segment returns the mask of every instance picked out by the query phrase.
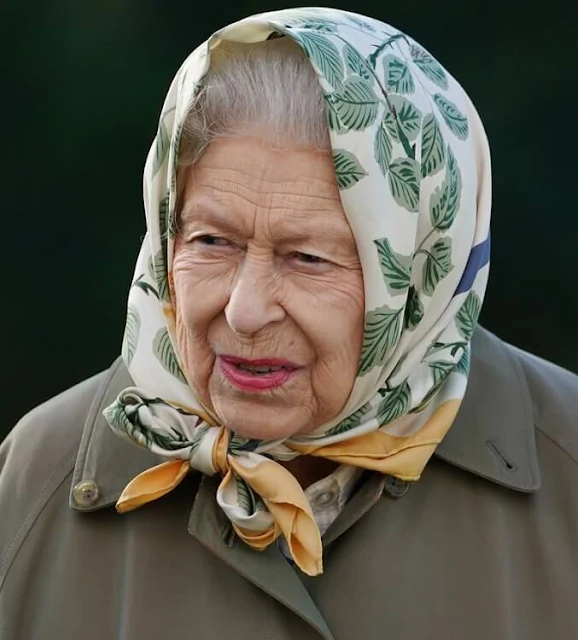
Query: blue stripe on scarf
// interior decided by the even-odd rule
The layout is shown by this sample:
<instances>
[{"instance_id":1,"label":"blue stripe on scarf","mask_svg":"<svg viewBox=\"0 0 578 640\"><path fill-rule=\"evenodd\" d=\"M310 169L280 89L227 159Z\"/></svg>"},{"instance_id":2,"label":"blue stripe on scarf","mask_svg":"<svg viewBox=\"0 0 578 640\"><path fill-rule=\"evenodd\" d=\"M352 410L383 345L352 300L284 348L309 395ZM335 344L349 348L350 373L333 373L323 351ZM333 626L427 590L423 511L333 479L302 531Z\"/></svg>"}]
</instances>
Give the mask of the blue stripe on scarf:
<instances>
[{"instance_id":1,"label":"blue stripe on scarf","mask_svg":"<svg viewBox=\"0 0 578 640\"><path fill-rule=\"evenodd\" d=\"M487 239L481 243L473 247L469 256L468 261L460 282L455 292L454 296L470 290L473 284L477 274L483 267L489 263L490 251L490 234Z\"/></svg>"}]
</instances>

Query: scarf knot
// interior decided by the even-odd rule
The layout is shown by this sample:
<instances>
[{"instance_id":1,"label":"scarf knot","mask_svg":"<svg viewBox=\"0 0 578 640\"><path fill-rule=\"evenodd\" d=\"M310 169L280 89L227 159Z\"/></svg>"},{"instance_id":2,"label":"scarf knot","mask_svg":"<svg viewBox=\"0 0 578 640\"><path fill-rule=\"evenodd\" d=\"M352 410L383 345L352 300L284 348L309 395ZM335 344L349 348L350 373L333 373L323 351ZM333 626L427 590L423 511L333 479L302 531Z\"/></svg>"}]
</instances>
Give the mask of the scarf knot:
<instances>
[{"instance_id":1,"label":"scarf knot","mask_svg":"<svg viewBox=\"0 0 578 640\"><path fill-rule=\"evenodd\" d=\"M157 499L173 490L193 468L206 475L220 474L223 479L217 491L217 502L228 518L239 537L255 550L265 550L281 533L285 536L290 550L298 566L308 575L317 575L322 572L321 555L321 538L305 495L295 478L282 466L255 451L257 443L235 435L222 426L214 426L207 415L152 396L135 387L131 387L124 390L104 412L113 431L119 436L159 455L167 461L141 473L128 484L117 501L116 509L121 513L133 510Z\"/></svg>"}]
</instances>

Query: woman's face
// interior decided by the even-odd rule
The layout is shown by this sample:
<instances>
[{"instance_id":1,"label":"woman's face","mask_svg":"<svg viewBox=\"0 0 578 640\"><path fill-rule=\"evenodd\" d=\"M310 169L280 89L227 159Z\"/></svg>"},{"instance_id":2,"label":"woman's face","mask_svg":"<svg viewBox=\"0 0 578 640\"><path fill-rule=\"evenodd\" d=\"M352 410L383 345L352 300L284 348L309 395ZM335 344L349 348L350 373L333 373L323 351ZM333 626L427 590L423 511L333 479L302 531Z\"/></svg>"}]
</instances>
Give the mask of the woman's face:
<instances>
[{"instance_id":1,"label":"woman's face","mask_svg":"<svg viewBox=\"0 0 578 640\"><path fill-rule=\"evenodd\" d=\"M178 347L189 382L226 427L249 438L275 440L312 430L336 416L345 405L355 379L363 334L364 302L362 273L354 239L342 209L330 151L274 149L251 137L216 140L188 174L181 209L180 233L175 248L173 271Z\"/></svg>"}]
</instances>

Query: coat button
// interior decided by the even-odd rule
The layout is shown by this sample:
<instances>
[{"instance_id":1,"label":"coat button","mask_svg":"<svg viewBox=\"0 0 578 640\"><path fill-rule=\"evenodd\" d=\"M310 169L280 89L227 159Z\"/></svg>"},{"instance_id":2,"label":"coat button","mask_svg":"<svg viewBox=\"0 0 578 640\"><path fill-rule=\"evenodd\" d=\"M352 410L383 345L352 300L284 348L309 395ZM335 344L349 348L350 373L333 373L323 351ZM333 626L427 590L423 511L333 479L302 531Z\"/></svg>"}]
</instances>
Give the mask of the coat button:
<instances>
[{"instance_id":1,"label":"coat button","mask_svg":"<svg viewBox=\"0 0 578 640\"><path fill-rule=\"evenodd\" d=\"M396 499L403 497L409 489L409 482L405 481L393 476L387 476L385 482L384 490L385 490L389 497Z\"/></svg>"},{"instance_id":2,"label":"coat button","mask_svg":"<svg viewBox=\"0 0 578 640\"><path fill-rule=\"evenodd\" d=\"M336 500L337 494L333 491L328 490L323 492L319 494L314 498L314 502L317 506L322 508L326 507L330 504Z\"/></svg>"},{"instance_id":3,"label":"coat button","mask_svg":"<svg viewBox=\"0 0 578 640\"><path fill-rule=\"evenodd\" d=\"M82 507L88 507L93 505L99 498L99 492L98 485L93 481L82 481L75 486L73 490L73 496L76 503Z\"/></svg>"}]
</instances>

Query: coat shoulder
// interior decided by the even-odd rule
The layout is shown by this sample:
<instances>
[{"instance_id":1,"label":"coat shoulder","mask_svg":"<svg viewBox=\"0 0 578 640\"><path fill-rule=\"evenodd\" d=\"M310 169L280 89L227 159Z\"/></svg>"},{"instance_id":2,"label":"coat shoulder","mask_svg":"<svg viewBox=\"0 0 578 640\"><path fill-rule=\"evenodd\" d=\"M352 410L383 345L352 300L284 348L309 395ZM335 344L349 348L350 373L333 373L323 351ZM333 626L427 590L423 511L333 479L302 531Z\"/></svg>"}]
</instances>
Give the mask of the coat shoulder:
<instances>
[{"instance_id":1,"label":"coat shoulder","mask_svg":"<svg viewBox=\"0 0 578 640\"><path fill-rule=\"evenodd\" d=\"M18 548L51 496L72 472L76 458L85 423L95 400L107 377L108 370L83 381L35 408L23 417L12 430L0 446L0 512L2 516L2 526L0 530L0 586L6 574Z\"/></svg>"},{"instance_id":2,"label":"coat shoulder","mask_svg":"<svg viewBox=\"0 0 578 640\"><path fill-rule=\"evenodd\" d=\"M534 414L535 427L553 441L573 459L578 464L578 375L540 357L513 346L508 345L518 360L525 376L532 402Z\"/></svg>"}]
</instances>

